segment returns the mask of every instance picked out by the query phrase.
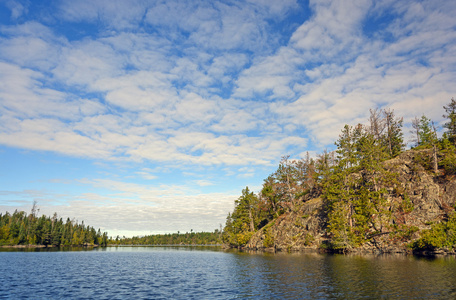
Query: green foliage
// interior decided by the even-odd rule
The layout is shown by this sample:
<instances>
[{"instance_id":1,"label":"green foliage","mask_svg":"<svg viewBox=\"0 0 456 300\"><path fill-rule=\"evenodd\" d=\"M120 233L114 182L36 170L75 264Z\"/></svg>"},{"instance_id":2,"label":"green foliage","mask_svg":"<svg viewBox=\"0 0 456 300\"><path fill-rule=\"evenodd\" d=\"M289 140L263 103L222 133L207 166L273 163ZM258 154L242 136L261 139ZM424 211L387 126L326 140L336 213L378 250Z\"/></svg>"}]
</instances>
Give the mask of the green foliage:
<instances>
[{"instance_id":1,"label":"green foliage","mask_svg":"<svg viewBox=\"0 0 456 300\"><path fill-rule=\"evenodd\" d=\"M405 242L410 240L415 233L419 231L419 228L415 226L410 226L405 224L401 224L398 226L394 226L393 230L391 231L389 235L392 240Z\"/></svg>"},{"instance_id":2,"label":"green foliage","mask_svg":"<svg viewBox=\"0 0 456 300\"><path fill-rule=\"evenodd\" d=\"M239 246L245 246L249 241L253 234L253 232L243 231L245 232L243 232L236 234L236 244Z\"/></svg>"},{"instance_id":3,"label":"green foliage","mask_svg":"<svg viewBox=\"0 0 456 300\"><path fill-rule=\"evenodd\" d=\"M336 152L339 165L342 169L348 169L357 165L357 152L356 145L357 139L359 135L360 130L354 130L350 125L345 125L340 136L338 141L336 142L337 148Z\"/></svg>"},{"instance_id":4,"label":"green foliage","mask_svg":"<svg viewBox=\"0 0 456 300\"><path fill-rule=\"evenodd\" d=\"M377 236L390 235L392 239L404 241L411 238L418 229L404 224L406 215L414 211L414 206L408 195L407 189L399 183L397 174L383 162L400 154L405 148L402 131L403 119L395 116L393 110L370 110L370 126L357 125L353 127L345 124L335 144L337 148L333 152L325 151L314 159L310 159L308 153L306 159L292 160L287 156L283 157L277 170L265 180L259 196L252 202L244 200L255 198L244 193L236 202L235 210L228 216L223 235L223 242L236 246L243 245L254 231L263 228L265 247L269 247L275 243L268 226L282 214L298 212L302 203L313 198L321 197L323 201L323 216L329 240L322 247L339 251L343 251L358 247ZM430 170L435 174L441 174L442 168L448 176L456 173L456 103L453 98L451 104L445 108L449 122L445 125L448 130L439 142L433 122L425 116L415 119L412 124L418 147L412 168L416 166L416 171ZM422 233L422 239L416 242L415 247L435 247L448 243L448 237L453 235L450 222L443 227L435 226L432 230ZM301 227L300 221L295 221L296 227ZM442 239L442 232L447 236Z\"/></svg>"},{"instance_id":5,"label":"green foliage","mask_svg":"<svg viewBox=\"0 0 456 300\"><path fill-rule=\"evenodd\" d=\"M434 250L438 248L447 247L452 248L456 248L456 213L452 212L447 221L443 221L443 222L432 225L431 229L421 231L421 238L420 238L412 243L410 245L412 249L420 251L425 250Z\"/></svg>"},{"instance_id":6,"label":"green foliage","mask_svg":"<svg viewBox=\"0 0 456 300\"><path fill-rule=\"evenodd\" d=\"M351 199L353 195L352 192L353 190L348 186L349 182L349 177L347 177L345 172L338 168L338 171L333 173L331 177L330 176L323 186L323 198L325 201L328 223L328 230L332 236L331 243L331 247L334 249L343 249L355 247L351 229L352 225L352 213L353 215Z\"/></svg>"},{"instance_id":7,"label":"green foliage","mask_svg":"<svg viewBox=\"0 0 456 300\"><path fill-rule=\"evenodd\" d=\"M418 146L421 148L429 148L436 144L437 140L437 135L432 121L424 115L423 114L419 121L418 128L418 133L419 139Z\"/></svg>"},{"instance_id":8,"label":"green foliage","mask_svg":"<svg viewBox=\"0 0 456 300\"><path fill-rule=\"evenodd\" d=\"M64 223L62 219L58 219L56 212L53 217L48 217L44 215L37 218L33 212L27 216L25 212L16 210L11 216L7 211L4 215L0 214L0 245L39 245L50 246L73 245L77 246L82 245L106 245L107 240L103 240L103 235L107 236L106 232L102 235L99 229L97 233L93 227L85 226L83 222L80 224L69 219Z\"/></svg>"},{"instance_id":9,"label":"green foliage","mask_svg":"<svg viewBox=\"0 0 456 300\"><path fill-rule=\"evenodd\" d=\"M445 110L446 114L442 116L448 120L443 126L447 129L446 133L449 140L453 145L456 145L456 102L453 97L450 102L447 106L442 106Z\"/></svg>"},{"instance_id":10,"label":"green foliage","mask_svg":"<svg viewBox=\"0 0 456 300\"><path fill-rule=\"evenodd\" d=\"M269 248L273 246L274 246L274 237L272 235L270 227L268 228L263 229L264 236L263 245L265 248Z\"/></svg>"},{"instance_id":11,"label":"green foliage","mask_svg":"<svg viewBox=\"0 0 456 300\"><path fill-rule=\"evenodd\" d=\"M411 212L414 210L414 206L408 195L404 195L404 196L401 202L400 203L399 209L401 212L406 214Z\"/></svg>"},{"instance_id":12,"label":"green foliage","mask_svg":"<svg viewBox=\"0 0 456 300\"><path fill-rule=\"evenodd\" d=\"M456 147L450 141L447 134L445 134L440 143L440 153L441 151L443 157L439 162L439 166L443 168L445 172L445 174L449 175L456 174ZM456 135L455 138L456 140Z\"/></svg>"},{"instance_id":13,"label":"green foliage","mask_svg":"<svg viewBox=\"0 0 456 300\"><path fill-rule=\"evenodd\" d=\"M376 120L376 131L368 130L359 125L354 130L349 126L345 126L339 139L336 143L338 147L337 165L333 168L326 180L322 180L322 195L325 202L328 226L328 230L331 236L330 247L334 250L342 251L360 246L372 236L385 231L391 218L388 202L388 192L384 186L393 186L396 181L396 175L386 170L382 162L390 157L390 150L384 142L378 120ZM374 136L374 131L378 137Z\"/></svg>"},{"instance_id":14,"label":"green foliage","mask_svg":"<svg viewBox=\"0 0 456 300\"><path fill-rule=\"evenodd\" d=\"M315 239L310 233L306 233L304 241L304 245L307 246L313 245L312 244L315 240Z\"/></svg>"},{"instance_id":15,"label":"green foliage","mask_svg":"<svg viewBox=\"0 0 456 300\"><path fill-rule=\"evenodd\" d=\"M445 155L440 164L443 168L445 170L445 174L449 175L452 174L456 174L456 153L452 152Z\"/></svg>"},{"instance_id":16,"label":"green foliage","mask_svg":"<svg viewBox=\"0 0 456 300\"><path fill-rule=\"evenodd\" d=\"M328 181L331 176L333 171L337 164L334 152L328 152L326 149L323 153L318 155L315 164L315 172L314 176L317 184L317 190L321 193L323 187Z\"/></svg>"},{"instance_id":17,"label":"green foliage","mask_svg":"<svg viewBox=\"0 0 456 300\"><path fill-rule=\"evenodd\" d=\"M223 242L233 246L242 246L246 244L255 230L258 229L258 224L260 223L261 215L261 211L258 209L260 205L258 197L246 187L242 192L242 194L235 202L235 208L233 212L228 215L223 236Z\"/></svg>"},{"instance_id":18,"label":"green foliage","mask_svg":"<svg viewBox=\"0 0 456 300\"><path fill-rule=\"evenodd\" d=\"M264 211L268 213L264 217L269 221L276 217L286 212L292 211L296 209L302 201L309 198L311 193L315 188L316 184L315 175L316 171L315 166L315 161L309 157L308 152L306 158L298 160L290 160L288 156L283 157L279 164L278 169L265 180L260 195L263 205Z\"/></svg>"},{"instance_id":19,"label":"green foliage","mask_svg":"<svg viewBox=\"0 0 456 300\"><path fill-rule=\"evenodd\" d=\"M108 244L117 245L217 245L222 243L222 233L217 229L215 229L214 232L198 232L182 233L164 234L148 235L140 237L137 236L129 238L125 237L122 238L118 237L117 238L108 240Z\"/></svg>"},{"instance_id":20,"label":"green foliage","mask_svg":"<svg viewBox=\"0 0 456 300\"><path fill-rule=\"evenodd\" d=\"M418 151L414 157L413 156L413 161L417 164L422 166L425 170L432 170L432 158L429 152L423 151L419 152Z\"/></svg>"}]
</instances>

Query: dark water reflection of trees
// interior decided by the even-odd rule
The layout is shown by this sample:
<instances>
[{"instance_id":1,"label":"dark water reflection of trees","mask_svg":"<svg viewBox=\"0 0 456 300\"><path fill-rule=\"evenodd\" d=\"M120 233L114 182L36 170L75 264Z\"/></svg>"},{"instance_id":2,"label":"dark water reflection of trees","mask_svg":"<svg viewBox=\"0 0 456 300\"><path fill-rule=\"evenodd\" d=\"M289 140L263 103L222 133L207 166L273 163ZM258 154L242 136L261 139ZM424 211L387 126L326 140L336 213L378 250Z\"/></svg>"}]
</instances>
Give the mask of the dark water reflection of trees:
<instances>
[{"instance_id":1,"label":"dark water reflection of trees","mask_svg":"<svg viewBox=\"0 0 456 300\"><path fill-rule=\"evenodd\" d=\"M251 297L268 295L285 299L290 299L299 294L304 299L380 299L456 299L456 258L452 257L430 259L401 255L331 255L309 254L240 254L237 260L238 277L242 279L245 296Z\"/></svg>"}]
</instances>

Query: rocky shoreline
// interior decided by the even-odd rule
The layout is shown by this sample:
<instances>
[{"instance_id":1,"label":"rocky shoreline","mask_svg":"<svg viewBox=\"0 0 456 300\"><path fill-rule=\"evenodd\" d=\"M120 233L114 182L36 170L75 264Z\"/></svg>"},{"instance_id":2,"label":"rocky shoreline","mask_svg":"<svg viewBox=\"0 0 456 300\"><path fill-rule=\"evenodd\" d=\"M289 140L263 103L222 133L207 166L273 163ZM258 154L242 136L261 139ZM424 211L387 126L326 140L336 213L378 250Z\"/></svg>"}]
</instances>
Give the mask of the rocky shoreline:
<instances>
[{"instance_id":1,"label":"rocky shoreline","mask_svg":"<svg viewBox=\"0 0 456 300\"><path fill-rule=\"evenodd\" d=\"M413 251L410 245L421 237L423 232L431 228L433 224L438 224L442 222L453 212L456 201L456 176L444 176L430 172L417 162L427 149L421 151L408 151L391 160L384 162L390 171L396 173L398 185L394 188L408 193L409 202L414 206L411 211L405 213L398 208L400 204L396 198L389 199L390 222L384 231L369 237L367 242L356 248L344 249L344 253L364 253L377 254L394 253L424 255L456 255L456 249L450 248L428 249L424 251ZM249 241L242 249L250 251L265 251L269 252L286 251L301 251L336 252L329 247L330 237L327 231L326 217L324 211L324 201L320 198L315 198L304 202L294 210L280 216L253 234ZM397 229L399 224L401 229Z\"/></svg>"}]
</instances>

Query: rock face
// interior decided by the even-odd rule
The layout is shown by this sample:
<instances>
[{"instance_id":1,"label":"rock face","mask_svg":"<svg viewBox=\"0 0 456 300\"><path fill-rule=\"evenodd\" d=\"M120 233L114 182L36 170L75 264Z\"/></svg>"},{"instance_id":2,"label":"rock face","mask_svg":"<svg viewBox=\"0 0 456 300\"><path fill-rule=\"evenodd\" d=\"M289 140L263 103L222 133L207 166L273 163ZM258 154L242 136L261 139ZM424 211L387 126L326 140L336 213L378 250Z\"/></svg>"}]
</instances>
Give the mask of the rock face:
<instances>
[{"instance_id":1,"label":"rock face","mask_svg":"<svg viewBox=\"0 0 456 300\"><path fill-rule=\"evenodd\" d=\"M389 211L392 211L389 227L402 228L398 231L387 231L372 238L360 247L352 250L358 252L408 252L407 244L420 237L420 230L429 229L433 223L441 222L454 208L456 200L456 176L444 176L440 174L435 174L426 168L426 162L422 159L428 156L428 150L415 151L410 150L391 160L385 162L385 168L397 174L397 182L392 186L385 187L390 191L394 191L395 196L388 199ZM305 202L293 211L279 217L255 233L246 246L247 249L273 251L302 251L308 249L324 249L329 240L326 228L326 217L324 207L324 202L320 197ZM409 209L404 211L404 198L406 198ZM412 230L407 232L407 228Z\"/></svg>"},{"instance_id":2,"label":"rock face","mask_svg":"<svg viewBox=\"0 0 456 300\"><path fill-rule=\"evenodd\" d=\"M295 211L282 215L261 229L253 235L246 247L250 249L261 249L271 251L277 251L286 250L297 251L307 249L317 249L320 244L327 240L325 236L325 216L323 210L323 202L321 198L316 198L304 203Z\"/></svg>"}]
</instances>

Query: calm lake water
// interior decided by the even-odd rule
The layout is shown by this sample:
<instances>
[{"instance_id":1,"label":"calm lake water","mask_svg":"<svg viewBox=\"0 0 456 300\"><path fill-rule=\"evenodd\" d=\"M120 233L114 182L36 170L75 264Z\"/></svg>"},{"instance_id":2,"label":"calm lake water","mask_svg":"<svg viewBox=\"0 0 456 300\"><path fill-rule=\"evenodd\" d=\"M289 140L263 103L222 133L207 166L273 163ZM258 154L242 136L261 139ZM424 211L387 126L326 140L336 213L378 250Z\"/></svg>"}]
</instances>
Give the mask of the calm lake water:
<instances>
[{"instance_id":1,"label":"calm lake water","mask_svg":"<svg viewBox=\"0 0 456 300\"><path fill-rule=\"evenodd\" d=\"M456 299L456 259L453 257L430 259L407 256L375 256L302 254L253 254L231 251L221 251L216 248L188 247L115 247L88 251L0 251L0 299L212 299Z\"/></svg>"}]
</instances>

